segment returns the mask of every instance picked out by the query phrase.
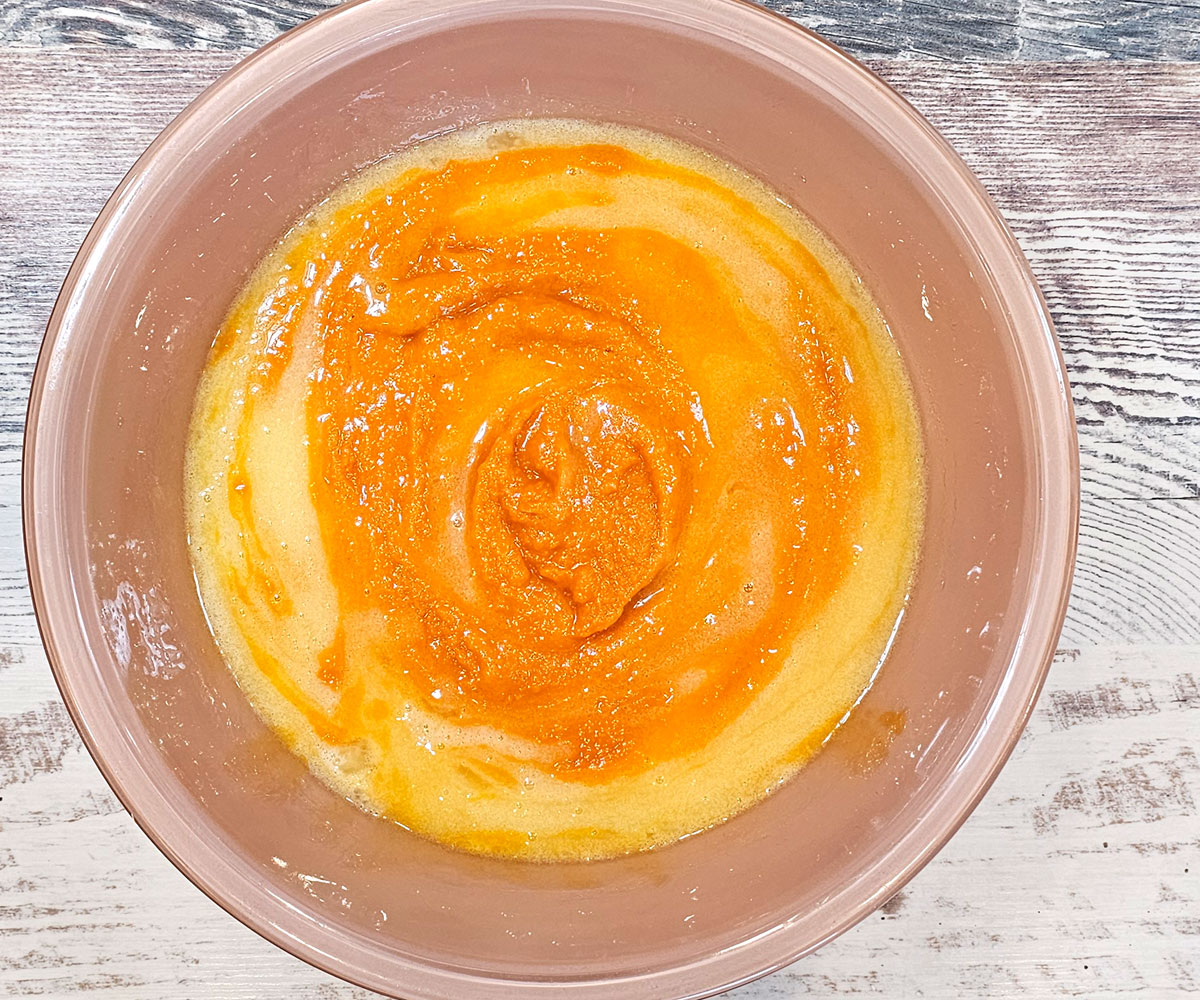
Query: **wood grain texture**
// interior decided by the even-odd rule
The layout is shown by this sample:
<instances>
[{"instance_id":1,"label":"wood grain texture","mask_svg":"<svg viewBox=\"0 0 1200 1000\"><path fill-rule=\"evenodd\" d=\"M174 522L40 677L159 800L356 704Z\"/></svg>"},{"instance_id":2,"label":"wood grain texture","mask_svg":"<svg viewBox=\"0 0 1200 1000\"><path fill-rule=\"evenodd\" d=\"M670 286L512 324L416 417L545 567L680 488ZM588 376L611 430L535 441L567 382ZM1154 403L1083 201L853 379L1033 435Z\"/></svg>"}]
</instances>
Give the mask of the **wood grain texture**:
<instances>
[{"instance_id":1,"label":"wood grain texture","mask_svg":"<svg viewBox=\"0 0 1200 1000\"><path fill-rule=\"evenodd\" d=\"M859 57L922 58L989 61L1012 60L1117 59L1195 60L1200 57L1200 4L1195 0L977 0L966 3L942 0L766 0L769 7L822 34ZM0 0L0 37L12 45L42 48L87 46L244 51L258 47L299 22L336 5L336 0L112 0L102 3L65 2L61 0Z\"/></svg>"},{"instance_id":2,"label":"wood grain texture","mask_svg":"<svg viewBox=\"0 0 1200 1000\"><path fill-rule=\"evenodd\" d=\"M808 960L733 994L741 1000L833 995L907 997L1182 997L1200 989L1200 340L1200 65L1095 64L1093 58L1128 55L1195 58L1196 8L1176 4L983 0L971 4L881 3L872 8L831 1L804 5L804 19L830 18L860 52L937 57L872 63L943 130L997 198L1033 265L1059 327L1078 406L1085 492L1076 583L1060 652L1033 721L992 792L944 852L884 910ZM19 513L20 440L27 388L45 319L75 249L110 189L160 127L239 55L320 5L312 2L0 2L0 827L0 996L97 994L123 998L366 998L269 946L210 903L157 853L104 786L61 705L38 640L25 583ZM987 63L941 62L969 51ZM1078 57L1080 62L1045 64L1022 59Z\"/></svg>"},{"instance_id":3,"label":"wood grain texture","mask_svg":"<svg viewBox=\"0 0 1200 1000\"><path fill-rule=\"evenodd\" d=\"M1107 66L1092 64L947 65L901 61L874 65L947 135L996 198L1028 255L1050 305L1069 364L1079 421L1084 483L1093 496L1119 497L1200 497L1200 169L1200 64ZM231 53L61 53L8 51L0 65L0 92L6 93L6 126L0 137L0 317L13 344L15 364L0 376L0 388L27 380L36 342L70 256L116 181L150 139L195 94L236 60ZM8 396L19 412L0 414L0 435L19 432L20 395ZM30 230L39 233L40 253L24 254Z\"/></svg>"},{"instance_id":4,"label":"wood grain texture","mask_svg":"<svg viewBox=\"0 0 1200 1000\"><path fill-rule=\"evenodd\" d=\"M744 1000L842 995L953 999L973 997L1176 997L1200 986L1200 767L1194 737L1200 717L1199 646L1113 646L1104 644L1061 650L1037 711L1016 752L982 806L932 864L880 912L811 958L732 995ZM273 949L211 904L156 852L108 793L64 715L51 710L40 734L34 729L21 774L2 776L4 821L0 847L0 996L64 996L87 990L119 997L293 998L297 999L368 997ZM22 662L20 700L40 704L54 693L39 646L6 647L9 658ZM0 732L11 733L29 710L4 719Z\"/></svg>"}]
</instances>

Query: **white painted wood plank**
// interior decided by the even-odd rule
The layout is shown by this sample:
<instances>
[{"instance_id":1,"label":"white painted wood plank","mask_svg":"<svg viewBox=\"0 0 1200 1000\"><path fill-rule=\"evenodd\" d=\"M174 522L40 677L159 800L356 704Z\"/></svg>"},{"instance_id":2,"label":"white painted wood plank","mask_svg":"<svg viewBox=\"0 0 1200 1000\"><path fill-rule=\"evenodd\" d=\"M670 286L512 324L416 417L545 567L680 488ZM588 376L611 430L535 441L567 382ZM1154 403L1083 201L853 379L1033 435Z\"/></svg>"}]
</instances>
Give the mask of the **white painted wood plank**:
<instances>
[{"instance_id":1,"label":"white painted wood plank","mask_svg":"<svg viewBox=\"0 0 1200 1000\"><path fill-rule=\"evenodd\" d=\"M984 802L942 854L885 909L806 961L734 994L744 1000L838 994L941 998L1013 996L1170 997L1200 987L1200 771L1195 738L1200 728L1200 646L1137 647L1101 645L1061 651L1033 720L1013 758ZM283 955L209 902L160 856L108 793L60 707L36 714L51 752L26 754L2 772L4 821L0 844L0 996L110 989L119 997L183 996L216 1000L283 996L301 998L367 996ZM12 652L3 679L51 690L47 669L36 646Z\"/></svg>"},{"instance_id":2,"label":"white painted wood plank","mask_svg":"<svg viewBox=\"0 0 1200 1000\"><path fill-rule=\"evenodd\" d=\"M1200 170L1200 65L954 66L892 62L877 68L943 130L998 199L1034 268L1052 310L1069 365L1078 412L1085 487L1096 497L1200 496ZM23 401L17 387L27 383L36 344L71 256L106 196L146 143L189 99L235 60L230 53L8 53L0 64L6 126L0 133L0 201L21 223L0 228L0 463L19 432Z\"/></svg>"}]
</instances>

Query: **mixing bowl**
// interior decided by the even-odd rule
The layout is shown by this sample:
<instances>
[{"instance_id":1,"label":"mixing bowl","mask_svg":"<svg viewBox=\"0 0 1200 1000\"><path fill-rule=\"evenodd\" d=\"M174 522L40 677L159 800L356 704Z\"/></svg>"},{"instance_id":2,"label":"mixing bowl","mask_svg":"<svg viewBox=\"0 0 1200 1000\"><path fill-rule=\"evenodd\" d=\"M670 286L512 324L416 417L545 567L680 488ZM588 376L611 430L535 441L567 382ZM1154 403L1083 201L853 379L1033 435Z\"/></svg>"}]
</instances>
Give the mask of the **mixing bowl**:
<instances>
[{"instance_id":1,"label":"mixing bowl","mask_svg":"<svg viewBox=\"0 0 1200 1000\"><path fill-rule=\"evenodd\" d=\"M1056 643L1071 579L1077 512L1077 453L1069 395L1049 319L1027 265L986 194L936 131L875 77L822 40L761 9L732 0L364 0L321 16L257 53L203 94L150 146L103 210L71 269L51 319L34 381L26 440L25 529L31 586L47 650L66 703L107 780L155 844L218 904L275 943L327 971L392 996L506 999L542 993L590 998L700 997L749 980L809 952L869 913L917 871L967 817L1009 754L1032 707ZM810 215L846 254L881 305L911 374L927 446L928 518L921 565L886 665L847 723L808 767L764 802L717 828L656 852L596 863L533 865L457 854L364 813L318 783L255 716L214 647L189 566L181 498L181 459L193 392L216 328L245 276L293 219L354 171L413 141L473 122L523 116L571 116L645 126L711 150L759 176Z\"/></svg>"}]
</instances>

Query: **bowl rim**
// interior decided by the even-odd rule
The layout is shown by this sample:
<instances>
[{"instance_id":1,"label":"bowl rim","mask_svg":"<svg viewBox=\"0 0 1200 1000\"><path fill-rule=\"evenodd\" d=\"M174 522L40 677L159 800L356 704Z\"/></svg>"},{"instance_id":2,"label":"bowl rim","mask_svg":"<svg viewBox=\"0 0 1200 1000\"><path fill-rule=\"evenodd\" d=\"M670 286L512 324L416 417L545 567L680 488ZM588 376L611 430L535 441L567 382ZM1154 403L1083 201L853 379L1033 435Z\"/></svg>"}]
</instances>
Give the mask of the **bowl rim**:
<instances>
[{"instance_id":1,"label":"bowl rim","mask_svg":"<svg viewBox=\"0 0 1200 1000\"><path fill-rule=\"evenodd\" d=\"M22 475L23 542L29 585L38 628L58 688L87 749L111 789L146 836L195 886L233 917L281 949L340 979L387 995L433 999L469 989L481 1000L514 1000L537 991L567 990L579 998L668 996L699 1000L763 977L805 956L857 924L906 884L944 846L975 809L1010 756L1034 708L1054 656L1067 608L1076 558L1080 495L1078 439L1063 357L1044 298L1016 240L985 188L940 133L896 91L858 60L810 30L750 0L350 0L287 31L236 64L206 88L156 136L109 197L76 254L51 312L33 376L24 432ZM1058 433L1042 435L1053 454L1040 455L1047 491L1040 497L1041 529L1034 561L1039 566L1017 645L976 742L940 793L953 807L946 815L924 816L855 881L857 886L879 872L885 875L873 891L861 892L819 939L796 939L790 932L799 914L753 938L686 964L632 976L561 981L490 979L394 955L391 965L407 973L404 980L366 972L358 963L313 941L312 925L283 915L260 888L250 892L260 905L250 906L219 873L229 865L183 825L151 783L134 788L123 779L110 756L116 745L94 727L80 703L64 645L83 642L76 619L57 613L70 605L64 554L38 522L38 499L57 467L44 456L43 408L55 389L51 362L71 332L73 300L86 289L91 265L157 168L165 149L237 112L222 109L222 100L245 78L262 77L250 91L257 96L305 63L294 54L308 43L313 60L324 53L313 43L340 24L351 31L355 19L376 8L392 8L397 14L388 31L433 24L469 7L492 16L553 12L625 13L648 19L683 20L716 32L718 14L736 27L781 69L796 72L803 54L820 56L842 74L842 83L864 91L933 158L950 171L961 209L974 208L996 253L1003 254L1013 273L996 277L1008 307L1018 304L1038 331L1024 342L1045 348L1042 392L1029 390L1038 416L1055 425ZM1029 617L1039 604L1044 610L1037 628L1030 629ZM333 944L337 929L321 928L324 943Z\"/></svg>"}]
</instances>

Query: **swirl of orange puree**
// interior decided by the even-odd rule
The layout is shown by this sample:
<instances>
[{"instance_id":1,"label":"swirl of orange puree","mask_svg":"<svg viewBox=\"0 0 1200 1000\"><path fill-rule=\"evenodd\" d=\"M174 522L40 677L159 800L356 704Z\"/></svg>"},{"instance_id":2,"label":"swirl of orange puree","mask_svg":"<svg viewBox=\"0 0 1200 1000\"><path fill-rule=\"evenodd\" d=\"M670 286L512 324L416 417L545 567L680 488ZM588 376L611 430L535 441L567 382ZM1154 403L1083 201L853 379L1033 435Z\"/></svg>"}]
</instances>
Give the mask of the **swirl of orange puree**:
<instances>
[{"instance_id":1,"label":"swirl of orange puree","mask_svg":"<svg viewBox=\"0 0 1200 1000\"><path fill-rule=\"evenodd\" d=\"M600 196L594 185L564 185L515 208L509 201L457 220L459 209L486 200L490 189L536 177L675 173L675 183L705 182L610 146L520 150L422 175L396 192L364 204L328 242L344 266L321 309L322 371L308 402L308 421L315 447L311 485L344 609L381 611L391 625L381 659L405 668L429 707L463 725L489 725L546 747L556 772L591 781L687 752L711 737L777 669L789 635L837 584L851 555L847 526L854 514L855 449L847 435L843 377L817 337L776 344L777 356L764 355L761 325L697 250L650 228L523 227L523 219ZM810 329L815 318L797 282L794 329ZM364 274L378 283L365 295Z\"/></svg>"},{"instance_id":2,"label":"swirl of orange puree","mask_svg":"<svg viewBox=\"0 0 1200 1000\"><path fill-rule=\"evenodd\" d=\"M910 539L876 545L890 575L880 591L862 599L864 625L821 619L866 546L888 536L879 526L916 508L888 464L889 449L913 469L907 396L894 356L778 205L738 191L700 166L610 141L484 145L476 153L409 166L324 207L291 236L222 334L211 365L240 366L248 385L237 439L246 438L293 367L306 369L301 419L308 464L307 492L336 605L336 632L323 640L314 677L250 636L304 627L290 610L286 559L272 544L251 459L234 463L225 485L239 541L230 586L251 590L259 625L240 624L259 667L332 746L370 738L381 775L413 717L431 720L423 731L458 732L476 795L518 797L528 767L554 781L588 822L586 789L630 778L702 751L745 712L820 625L828 636L866 643L873 663L908 576ZM375 792L384 813L475 849L496 847L449 833L431 815L451 799L458 771L424 795L412 765L396 766ZM754 764L754 781L769 781L833 728L865 681L856 675L820 712L820 724L785 734L774 760ZM696 791L699 813L605 842L622 849L712 822L738 806ZM779 711L830 681L796 677ZM605 804L594 823L624 814Z\"/></svg>"}]
</instances>

